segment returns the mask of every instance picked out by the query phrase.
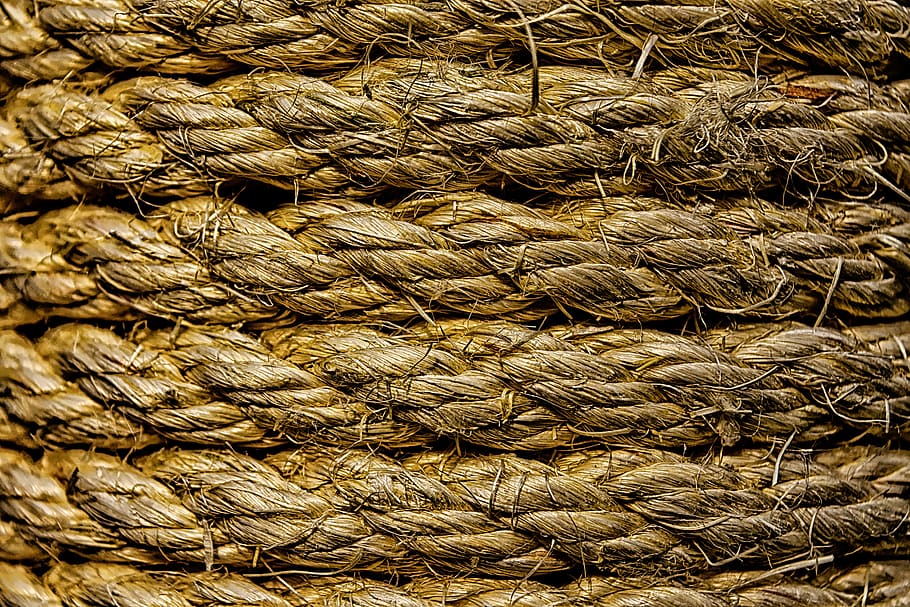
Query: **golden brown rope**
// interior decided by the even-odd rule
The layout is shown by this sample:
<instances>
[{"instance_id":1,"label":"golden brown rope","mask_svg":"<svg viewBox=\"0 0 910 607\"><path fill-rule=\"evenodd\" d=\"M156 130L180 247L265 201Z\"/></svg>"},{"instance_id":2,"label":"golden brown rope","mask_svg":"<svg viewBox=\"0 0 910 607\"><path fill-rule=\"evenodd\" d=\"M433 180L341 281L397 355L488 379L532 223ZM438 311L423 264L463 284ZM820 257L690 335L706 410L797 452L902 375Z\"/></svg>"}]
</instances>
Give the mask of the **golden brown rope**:
<instances>
[{"instance_id":1,"label":"golden brown rope","mask_svg":"<svg viewBox=\"0 0 910 607\"><path fill-rule=\"evenodd\" d=\"M629 71L634 64L710 67L780 69L787 66L824 66L874 76L910 52L906 38L910 14L905 4L892 0L743 0L639 3L591 1L569 3L490 0L450 0L439 2L352 1L341 3L280 0L208 3L203 0L136 1L46 0L35 6L21 0L4 0L0 17L0 69L28 81L73 76L97 63L102 71L125 68L175 74L211 74L246 66L298 71L323 71L349 68L371 55L441 59L472 57L501 60L520 57L526 47L546 61L591 63Z\"/></svg>"},{"instance_id":2,"label":"golden brown rope","mask_svg":"<svg viewBox=\"0 0 910 607\"><path fill-rule=\"evenodd\" d=\"M587 450L558 456L548 465L513 455L463 456L436 451L395 459L356 449L283 452L258 460L229 451L162 450L134 458L132 466L116 458L86 451L50 451L37 463L21 452L0 451L0 512L21 539L52 554L74 552L98 561L203 564L289 565L311 571L369 571L404 574L435 572L521 577L585 567L618 572L698 571L717 563L760 563L774 567L793 559L829 558L859 552L883 555L904 555L910 544L908 526L907 453L896 450L834 448L814 458L795 451L781 454L743 452L728 454L711 463L653 450L621 451Z\"/></svg>"},{"instance_id":3,"label":"golden brown rope","mask_svg":"<svg viewBox=\"0 0 910 607\"><path fill-rule=\"evenodd\" d=\"M388 210L346 200L283 206L265 216L212 198L187 199L155 212L148 221L110 208L83 206L47 212L39 217L0 221L1 309L7 310L2 324L13 327L50 317L128 319L147 315L219 324L283 322L288 318L404 321L455 314L523 321L540 319L558 312L577 318L594 317L627 324L717 313L763 319L895 318L909 311L907 273L910 266L910 212L884 202L817 202L808 209L743 198L675 203L645 196L544 203L532 208L476 193L414 198Z\"/></svg>"},{"instance_id":4,"label":"golden brown rope","mask_svg":"<svg viewBox=\"0 0 910 607\"><path fill-rule=\"evenodd\" d=\"M910 415L910 372L896 359L881 355L845 333L796 325L762 325L687 338L651 330L605 330L585 326L535 331L505 322L452 323L402 332L367 326L302 326L265 332L260 341L232 330L182 327L134 334L128 339L91 325L73 324L50 329L36 344L11 331L0 332L0 369L6 385L0 404L13 422L10 441L24 435L18 424L25 424L36 440L55 445L133 448L159 436L194 444L266 446L289 442L397 447L426 444L436 435L499 450L537 450L584 443L684 447L697 445L783 442L789 437L795 446L837 435L903 435ZM895 339L909 333L905 323L880 328Z\"/></svg>"},{"instance_id":5,"label":"golden brown rope","mask_svg":"<svg viewBox=\"0 0 910 607\"><path fill-rule=\"evenodd\" d=\"M181 607L219 605L245 607L386 607L390 605L413 607L567 607L619 607L632 604L642 607L665 607L672 605L715 607L726 604L778 607L827 607L856 604L898 607L900 594L907 588L907 561L876 561L852 568L824 568L819 575L807 578L794 575L771 575L758 571L684 581L649 579L626 579L592 576L571 584L555 586L535 582L472 578L427 579L397 586L364 578L337 576L309 579L293 574L276 574L273 579L247 577L235 574L145 570L125 565L96 563L55 565L40 578L24 566L0 564L0 602L7 607L61 606L98 607L143 607L154 605Z\"/></svg>"},{"instance_id":6,"label":"golden brown rope","mask_svg":"<svg viewBox=\"0 0 910 607\"><path fill-rule=\"evenodd\" d=\"M0 265L3 275L0 309L5 312L0 324L11 326L33 322L48 317L111 319L129 319L148 315L193 321L229 324L269 319L274 321L282 316L280 310L244 295L210 274L200 260L181 248L173 233L157 230L142 219L115 209L85 206L46 213L34 221L0 221Z\"/></svg>"},{"instance_id":7,"label":"golden brown rope","mask_svg":"<svg viewBox=\"0 0 910 607\"><path fill-rule=\"evenodd\" d=\"M239 179L260 181L303 192L349 192L367 195L392 187L413 190L499 188L503 181L572 195L597 196L605 193L689 189L744 192L774 188L806 194L826 190L907 188L909 114L907 85L899 83L882 87L842 77L764 85L740 71L705 74L675 68L641 80L590 68L542 67L538 75L541 99L535 111L528 111L534 73L415 59L381 61L331 81L286 72L265 72L234 76L205 87L179 79L149 77L119 82L98 95L66 83L18 89L4 108L5 154L0 167L0 181L7 190L51 199L75 189L125 188L135 196L179 196L211 190L212 183ZM59 181L63 173L75 182L71 187Z\"/></svg>"},{"instance_id":8,"label":"golden brown rope","mask_svg":"<svg viewBox=\"0 0 910 607\"><path fill-rule=\"evenodd\" d=\"M529 320L560 312L580 311L611 322L637 323L681 317L695 310L767 318L840 311L856 317L889 318L907 313L910 303L902 277L910 262L910 215L900 208L873 204L818 204L812 211L819 221L811 221L804 209L786 209L761 200L727 199L704 209L647 198L620 198L561 203L534 209L475 193L421 198L407 201L390 212L356 203L287 205L264 217L234 205L219 205L206 198L167 206L164 226L207 262L211 272L244 292L268 296L271 301L307 317L342 317L355 312L392 321L436 313Z\"/></svg>"}]
</instances>

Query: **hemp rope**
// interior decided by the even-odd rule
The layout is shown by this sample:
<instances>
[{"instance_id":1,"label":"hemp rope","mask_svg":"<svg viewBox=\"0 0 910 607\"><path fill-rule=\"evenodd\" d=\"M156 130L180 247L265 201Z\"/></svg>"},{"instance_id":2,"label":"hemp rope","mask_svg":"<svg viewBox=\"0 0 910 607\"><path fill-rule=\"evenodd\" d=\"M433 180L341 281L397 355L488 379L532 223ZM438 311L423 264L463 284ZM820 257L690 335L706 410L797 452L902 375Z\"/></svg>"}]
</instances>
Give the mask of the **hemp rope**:
<instances>
[{"instance_id":1,"label":"hemp rope","mask_svg":"<svg viewBox=\"0 0 910 607\"><path fill-rule=\"evenodd\" d=\"M133 467L117 458L91 452L67 450L48 452L35 464L23 452L0 450L0 513L14 537L50 553L73 552L96 561L160 564L284 564L312 571L371 571L397 575L445 573L522 577L586 567L624 573L698 571L717 563L761 563L772 568L790 559L863 553L905 554L910 545L907 451L834 447L813 457L790 451L775 459L766 452L734 452L713 463L654 450L610 451L592 449L555 456L549 465L512 454L467 456L431 451L395 459L356 449L280 452L259 460L229 451L163 450L132 458Z\"/></svg>"},{"instance_id":2,"label":"hemp rope","mask_svg":"<svg viewBox=\"0 0 910 607\"><path fill-rule=\"evenodd\" d=\"M0 323L0 605L378 605L798 605L905 606L910 588L910 561L870 562L910 555L910 452L901 450L910 407L910 322L843 327L905 317L910 311L910 79L910 6L902 0L693 0L686 2L447 0L424 2L289 0L0 0ZM410 582L401 586L338 575L349 571ZM583 580L556 588L530 580L567 575ZM138 207L143 218L91 203ZM284 189L301 205L275 204ZM250 576L213 574L216 566Z\"/></svg>"},{"instance_id":3,"label":"hemp rope","mask_svg":"<svg viewBox=\"0 0 910 607\"><path fill-rule=\"evenodd\" d=\"M205 445L246 444L258 446L292 443L402 447L426 444L438 435L490 449L534 451L588 443L674 447L740 443L769 444L791 439L797 445L860 432L868 436L902 436L910 413L910 371L876 352L878 341L892 345L910 333L907 323L879 326L880 337L867 344L830 329L767 324L687 338L651 330L606 330L583 326L535 331L504 322L450 323L403 332L367 326L306 325L263 332L260 340L228 329L180 327L134 334L128 340L90 324L56 326L34 343L12 331L0 331L0 372L7 386L0 407L14 423L26 424L33 439L45 444L131 449L157 441L159 437ZM6 431L13 438L24 434L13 425Z\"/></svg>"},{"instance_id":4,"label":"hemp rope","mask_svg":"<svg viewBox=\"0 0 910 607\"><path fill-rule=\"evenodd\" d=\"M118 82L99 94L65 82L16 89L2 111L0 183L8 192L36 198L69 198L107 185L138 196L183 196L210 192L213 184L240 178L300 191L372 197L386 189L455 191L514 184L572 196L681 191L752 192L776 188L806 196L824 191L892 189L906 200L910 165L910 80L878 86L845 77L818 77L766 85L742 72L719 73L706 83L695 71L672 69L649 78L632 78L590 68L553 67L511 72L466 64L403 59L379 61L329 81L280 71L236 75L206 86L175 78L147 77ZM539 85L540 103L529 110L528 91Z\"/></svg>"},{"instance_id":5,"label":"hemp rope","mask_svg":"<svg viewBox=\"0 0 910 607\"><path fill-rule=\"evenodd\" d=\"M698 585L680 585L671 580L610 578L591 576L572 584L552 586L535 582L470 578L422 579L399 587L364 578L335 576L305 579L293 574L276 575L274 580L254 581L239 574L147 571L126 565L96 563L55 565L40 578L23 566L0 563L0 603L8 607L115 607L193 607L197 606L280 607L304 606L321 607L460 607L620 607L631 605L642 607L719 607L732 604L742 607L839 607L859 604L898 607L909 583L905 561L884 561L831 572L825 570L816 578L804 581L793 576L770 576L765 572L746 572L698 580Z\"/></svg>"},{"instance_id":6,"label":"hemp rope","mask_svg":"<svg viewBox=\"0 0 910 607\"><path fill-rule=\"evenodd\" d=\"M647 197L553 202L532 208L473 192L416 198L387 211L347 200L282 206L265 215L207 197L175 202L155 212L148 221L111 208L82 206L46 212L36 218L0 220L0 309L7 310L2 325L15 326L54 317L113 320L155 316L206 323L284 323L293 318L400 321L456 314L521 321L538 320L558 312L628 324L716 313L764 319L795 317L822 321L825 315L878 319L899 317L910 309L907 275L910 270L910 212L883 202L818 202L807 209L741 198L707 202L673 203Z\"/></svg>"},{"instance_id":7,"label":"hemp rope","mask_svg":"<svg viewBox=\"0 0 910 607\"><path fill-rule=\"evenodd\" d=\"M449 0L438 2L293 2L289 0L262 0L253 5L241 2L208 3L202 0L135 1L53 0L39 2L38 12L25 0L4 0L0 7L0 68L12 76L29 81L70 77L98 64L100 73L123 67L175 74L211 74L250 66L295 71L325 71L351 68L373 50L387 56L419 56L436 60L472 56L501 61L529 47L527 25L534 36L533 49L545 61L594 63L621 69L648 58L653 64L749 70L814 65L879 76L875 68L910 56L906 33L910 25L910 11L904 3L890 0L741 0L638 3L584 0L576 3L487 0Z\"/></svg>"}]
</instances>

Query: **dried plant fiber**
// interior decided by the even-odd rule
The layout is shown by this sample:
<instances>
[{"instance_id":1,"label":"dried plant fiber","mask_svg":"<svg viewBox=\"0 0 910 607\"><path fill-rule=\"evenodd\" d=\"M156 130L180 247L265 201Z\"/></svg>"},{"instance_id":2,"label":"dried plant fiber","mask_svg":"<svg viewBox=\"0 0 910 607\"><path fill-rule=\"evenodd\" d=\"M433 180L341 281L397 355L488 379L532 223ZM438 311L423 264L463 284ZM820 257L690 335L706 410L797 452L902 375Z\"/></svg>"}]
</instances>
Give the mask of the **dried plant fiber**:
<instances>
[{"instance_id":1,"label":"dried plant fiber","mask_svg":"<svg viewBox=\"0 0 910 607\"><path fill-rule=\"evenodd\" d=\"M834 447L815 456L790 451L778 457L747 451L728 454L714 464L657 450L588 450L560 455L548 464L510 454L471 456L436 450L396 459L357 449L282 451L259 460L229 451L165 449L134 457L131 465L118 458L77 450L48 451L37 463L21 452L0 450L0 505L10 546L23 550L7 558L30 560L81 555L97 561L183 565L245 564L288 565L312 571L354 570L424 576L444 572L521 578L586 567L616 572L672 572L705 570L714 562L777 565L809 552L839 557L851 553L906 554L909 544L906 451Z\"/></svg>"},{"instance_id":2,"label":"dried plant fiber","mask_svg":"<svg viewBox=\"0 0 910 607\"><path fill-rule=\"evenodd\" d=\"M116 209L83 205L0 222L0 309L7 311L0 323L10 326L54 318L127 320L147 315L212 324L277 323L317 319L395 321L451 315L529 321L556 315L632 324L715 314L769 320L792 318L819 323L829 316L846 321L898 318L910 309L910 211L886 200L855 201L848 199L789 205L742 197L674 202L645 196L551 201L530 207L475 192L413 198L389 210L348 200L283 205L266 215L209 197L180 200L148 214L146 220Z\"/></svg>"},{"instance_id":3,"label":"dried plant fiber","mask_svg":"<svg viewBox=\"0 0 910 607\"><path fill-rule=\"evenodd\" d=\"M494 68L423 59L383 59L364 67L325 78L285 72L257 72L229 77L208 85L177 78L149 77L122 80L98 92L71 83L25 86L12 93L0 113L0 145L4 150L0 182L9 192L41 198L65 198L106 186L126 189L135 196L171 196L208 191L214 183L255 180L298 191L370 196L391 188L407 190L498 188L505 182L563 194L595 196L599 193L692 190L724 192L751 192L783 188L800 193L853 190L860 193L906 187L910 133L907 80L876 84L855 77L817 75L767 80L742 72L703 73L674 67L639 79L592 67L542 67L538 70Z\"/></svg>"},{"instance_id":4,"label":"dried plant fiber","mask_svg":"<svg viewBox=\"0 0 910 607\"><path fill-rule=\"evenodd\" d=\"M130 566L111 564L55 565L40 578L26 567L0 564L0 602L8 607L61 606L77 604L83 607L145 607L149 605L251 607L386 607L390 605L412 607L472 607L478 605L497 607L618 607L632 604L641 607L665 607L681 604L694 607L715 607L732 604L747 607L831 607L859 603L884 607L906 606L907 569L903 561L882 561L839 571L823 570L820 575L804 580L799 577L757 571L708 577L689 584L646 578L621 579L592 576L572 585L554 586L534 582L471 578L425 579L398 587L368 579L337 576L307 579L295 574L254 579L230 574L145 571Z\"/></svg>"},{"instance_id":5,"label":"dried plant fiber","mask_svg":"<svg viewBox=\"0 0 910 607\"><path fill-rule=\"evenodd\" d=\"M447 0L437 2L319 1L261 0L255 3L221 2L215 5L197 0L138 1L43 0L35 9L23 0L4 0L0 32L0 68L12 77L28 80L53 79L89 72L94 76L121 68L176 74L207 74L263 67L295 71L331 71L358 65L366 53L446 59L469 56L503 59L524 52L530 44L524 23L532 23L534 49L542 62L603 64L610 67L625 67L644 56L650 64L774 71L791 66L840 69L872 76L910 55L906 32L910 24L910 12L904 2L893 0L742 0L667 2L584 1L568 4L553 1Z\"/></svg>"},{"instance_id":6,"label":"dried plant fiber","mask_svg":"<svg viewBox=\"0 0 910 607\"><path fill-rule=\"evenodd\" d=\"M910 376L899 350L910 346L908 323L868 327L859 340L845 332L789 324L765 324L686 337L653 330L606 330L593 326L556 327L540 332L504 322L452 322L400 332L369 325L299 327L266 331L257 338L226 329L175 327L123 337L90 324L67 324L51 329L34 342L12 331L0 331L0 346L5 354L0 369L8 387L0 405L12 424L7 432L26 446L34 440L46 445L131 449L162 438L204 445L271 446L292 443L401 447L425 444L440 436L498 451L533 451L588 444L677 447L792 442L796 445L860 435L901 438L910 417Z\"/></svg>"},{"instance_id":7,"label":"dried plant fiber","mask_svg":"<svg viewBox=\"0 0 910 607\"><path fill-rule=\"evenodd\" d=\"M0 0L0 607L292 607L761 607L910 607L910 4L905 0L41 0Z\"/></svg>"}]
</instances>

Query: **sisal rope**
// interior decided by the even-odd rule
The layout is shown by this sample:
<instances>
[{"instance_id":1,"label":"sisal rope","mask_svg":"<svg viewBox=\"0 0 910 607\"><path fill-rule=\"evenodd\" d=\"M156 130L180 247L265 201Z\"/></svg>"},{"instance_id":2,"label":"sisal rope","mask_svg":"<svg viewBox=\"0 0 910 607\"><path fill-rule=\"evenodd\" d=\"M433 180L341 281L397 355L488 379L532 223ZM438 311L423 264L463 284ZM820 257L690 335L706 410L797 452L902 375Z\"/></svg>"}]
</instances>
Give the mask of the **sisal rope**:
<instances>
[{"instance_id":1,"label":"sisal rope","mask_svg":"<svg viewBox=\"0 0 910 607\"><path fill-rule=\"evenodd\" d=\"M907 276L910 269L910 212L885 202L819 201L809 209L746 198L675 203L648 197L553 202L532 208L477 193L417 197L388 210L349 201L285 205L265 215L207 197L171 203L145 220L111 208L80 206L0 222L0 309L7 310L2 325L14 326L56 317L80 319L132 319L146 315L204 323L283 323L295 318L400 321L449 315L529 321L556 315L632 324L715 314L772 320L791 317L820 322L826 318L883 319L899 317L910 309Z\"/></svg>"},{"instance_id":2,"label":"sisal rope","mask_svg":"<svg viewBox=\"0 0 910 607\"><path fill-rule=\"evenodd\" d=\"M744 0L669 2L582 1L574 3L489 0L448 0L437 2L294 2L287 0L207 3L201 0L136 1L46 0L35 6L22 0L4 0L0 17L0 68L11 76L30 81L104 72L125 68L175 74L209 74L256 67L295 71L328 71L354 67L369 53L401 57L417 56L440 59L474 56L500 61L521 57L531 44L542 62L603 64L608 67L627 69L637 63L754 70L778 70L788 66L837 68L867 75L910 56L906 35L910 14L904 2L889 0Z\"/></svg>"},{"instance_id":3,"label":"sisal rope","mask_svg":"<svg viewBox=\"0 0 910 607\"><path fill-rule=\"evenodd\" d=\"M379 61L331 80L276 71L233 76L206 86L175 78L149 77L121 81L100 92L67 83L21 87L8 98L0 131L0 183L9 192L40 198L66 198L107 186L139 196L179 196L210 191L214 183L253 180L303 192L370 196L388 189L449 191L522 186L579 197L619 193L692 191L749 192L776 189L807 196L823 191L898 191L906 199L910 132L907 81L878 85L840 75L768 82L741 72L719 72L709 76L677 67L639 79L592 68L558 67L513 71L440 61L396 59ZM539 89L540 100L534 104L532 90Z\"/></svg>"},{"instance_id":4,"label":"sisal rope","mask_svg":"<svg viewBox=\"0 0 910 607\"><path fill-rule=\"evenodd\" d=\"M162 450L133 458L133 465L100 453L66 450L49 452L37 463L18 451L0 451L0 512L17 544L48 551L85 555L95 561L171 564L283 564L313 571L372 571L391 574L451 573L522 577L586 567L618 572L698 571L717 563L780 565L794 557L871 553L904 554L908 547L907 453L897 450L831 448L813 458L794 451L779 454L742 452L725 455L714 463L653 450L617 451L588 450L556 456L549 465L510 454L467 457L435 450L395 459L356 449L278 452L261 461L229 451ZM32 548L22 558L36 558Z\"/></svg>"},{"instance_id":5,"label":"sisal rope","mask_svg":"<svg viewBox=\"0 0 910 607\"><path fill-rule=\"evenodd\" d=\"M290 442L353 446L360 444L390 447L421 445L440 435L489 449L534 451L590 443L675 447L741 443L766 444L791 440L796 445L857 434L900 437L910 414L910 380L900 352L877 353L881 343L891 350L909 344L907 323L877 327L884 338L863 342L829 329L770 324L686 337L650 330L608 330L580 327L533 331L511 323L451 323L401 332L368 326L305 326L267 331L258 339L227 329L182 327L134 333L127 340L110 331L84 324L60 325L33 342L12 331L0 331L6 394L0 397L0 408L10 419L6 434L51 445L131 449L165 438L194 444L268 446Z\"/></svg>"},{"instance_id":6,"label":"sisal rope","mask_svg":"<svg viewBox=\"0 0 910 607\"><path fill-rule=\"evenodd\" d=\"M37 0L0 0L0 606L92 607L231 605L620 607L907 606L910 590L910 457L904 443L910 409L910 42L910 6L903 0L559 0Z\"/></svg>"},{"instance_id":7,"label":"sisal rope","mask_svg":"<svg viewBox=\"0 0 910 607\"><path fill-rule=\"evenodd\" d=\"M0 602L8 607L64 606L95 607L194 607L198 606L277 607L307 606L318 607L449 607L621 607L634 604L639 607L665 607L676 605L711 607L734 604L743 607L827 607L858 604L883 607L900 607L909 583L906 562L882 561L833 571L823 570L819 576L804 580L793 575L770 575L766 572L731 573L683 585L672 580L611 578L591 576L577 583L555 586L534 582L471 578L425 579L398 586L363 578L337 576L307 579L292 573L254 580L237 574L148 571L124 565L95 563L55 565L40 578L28 568L0 563Z\"/></svg>"}]
</instances>

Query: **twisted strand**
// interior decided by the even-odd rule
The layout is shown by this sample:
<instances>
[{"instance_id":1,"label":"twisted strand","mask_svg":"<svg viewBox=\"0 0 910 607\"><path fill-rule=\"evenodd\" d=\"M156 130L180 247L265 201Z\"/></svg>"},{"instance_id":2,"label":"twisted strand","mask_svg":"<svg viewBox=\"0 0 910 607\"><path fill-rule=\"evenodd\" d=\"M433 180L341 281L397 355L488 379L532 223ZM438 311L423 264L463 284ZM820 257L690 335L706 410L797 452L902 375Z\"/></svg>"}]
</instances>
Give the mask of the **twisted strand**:
<instances>
[{"instance_id":1,"label":"twisted strand","mask_svg":"<svg viewBox=\"0 0 910 607\"><path fill-rule=\"evenodd\" d=\"M233 563L281 562L313 570L359 570L406 574L427 570L516 577L566 570L580 563L611 571L699 570L719 560L778 564L797 555L837 555L858 551L901 555L908 547L907 455L901 451L834 449L825 455L850 464L832 467L798 454L785 454L776 462L765 454L738 453L722 466L655 451L585 451L559 456L549 465L511 455L465 457L431 451L397 461L368 452L283 452L261 461L227 451L159 451L136 459L134 468L106 455L74 451L50 452L37 464L18 452L3 452L0 470L0 511L26 541L104 559L138 562Z\"/></svg>"},{"instance_id":2,"label":"twisted strand","mask_svg":"<svg viewBox=\"0 0 910 607\"><path fill-rule=\"evenodd\" d=\"M88 206L45 212L33 223L0 221L0 268L2 289L9 295L0 298L0 308L6 312L0 324L15 326L48 317L123 320L138 318L147 315L192 321L230 324L280 318L281 313L266 303L243 295L209 274L202 263L183 250L178 243L140 218L112 209Z\"/></svg>"},{"instance_id":3,"label":"twisted strand","mask_svg":"<svg viewBox=\"0 0 910 607\"><path fill-rule=\"evenodd\" d=\"M106 0L102 2L53 2L36 4L21 0L4 0L0 5L0 69L13 77L30 82L74 77L85 83L104 81L104 76L93 68L100 67L101 72L114 68L128 68L175 74L201 74L225 72L238 65L233 60L215 53L199 53L191 44L168 32L154 19L146 19L134 3L118 0Z\"/></svg>"},{"instance_id":4,"label":"twisted strand","mask_svg":"<svg viewBox=\"0 0 910 607\"><path fill-rule=\"evenodd\" d=\"M177 203L163 209L168 216L161 229L180 234L184 243L207 261L210 271L241 290L261 295L306 317L333 318L357 312L378 318L400 320L436 312L525 320L561 311L579 310L615 322L646 322L679 317L696 309L775 319L805 312L816 316L820 307L861 317L895 317L906 313L909 305L901 275L910 262L908 216L903 209L846 204L817 207L819 219L835 223L835 228L806 219L802 211L783 209L762 201L729 200L703 212L648 198L585 201L536 210L474 193L414 199L389 212L357 203L288 205L264 217L240 207L202 199Z\"/></svg>"},{"instance_id":5,"label":"twisted strand","mask_svg":"<svg viewBox=\"0 0 910 607\"><path fill-rule=\"evenodd\" d=\"M29 143L29 163L42 166L50 161L82 187L95 189L104 184L127 188L135 195L184 195L209 189L212 181L251 179L301 191L374 193L391 187L409 190L495 188L506 179L534 188L578 196L685 189L743 192L782 187L789 191L906 186L907 135L910 130L906 86L874 87L868 95L851 79L834 77L828 85L814 79L761 87L743 73L720 73L708 85L694 72L671 70L646 79L619 77L604 71L560 67L513 73L476 66L421 60L387 60L371 64L332 82L278 71L231 77L206 87L175 79L147 77L117 83L99 96L62 84L19 89L5 109ZM7 161L3 183L20 184L37 195L51 198L59 188L45 192ZM541 102L528 109L532 80L538 82ZM826 99L844 97L842 103L829 106Z\"/></svg>"},{"instance_id":6,"label":"twisted strand","mask_svg":"<svg viewBox=\"0 0 910 607\"><path fill-rule=\"evenodd\" d=\"M235 331L186 327L135 335L129 340L90 325L65 325L49 331L36 345L12 333L0 334L12 358L1 366L9 385L0 403L13 420L39 426L39 437L64 446L85 444L94 434L78 436L77 428L97 426L106 407L140 424L133 430L193 443L269 445L284 441L338 445L366 444L399 447L428 444L435 435L499 450L539 450L584 443L681 447L716 444L791 442L804 445L844 431L901 436L907 424L910 388L906 369L839 332L793 325L763 325L713 333L699 339L651 331L554 328L541 333L503 322L474 324L450 323L402 334L373 328L317 326L267 331L259 342ZM883 330L897 337L902 325L891 325ZM66 422L65 433L54 429L58 420Z\"/></svg>"},{"instance_id":7,"label":"twisted strand","mask_svg":"<svg viewBox=\"0 0 910 607\"><path fill-rule=\"evenodd\" d=\"M624 579L590 576L579 582L557 587L534 582L473 578L431 578L398 586L363 578L336 576L306 579L290 573L275 577L278 581L257 582L239 574L147 571L130 566L98 563L56 565L40 578L23 566L0 564L0 600L9 607L23 607L41 604L51 607L77 604L84 607L130 607L157 604L188 606L219 604L243 607L288 607L292 605L370 607L393 605L466 607L481 604L493 607L520 606L531 607L574 605L581 607L615 607L632 603L643 607L661 607L672 604L712 607L719 604L762 605L785 607L848 605L864 600L867 605L889 605L907 583L906 561L882 561L843 570L826 571L806 581L795 576L770 576L761 572L745 572L725 577L689 580L684 583L652 579Z\"/></svg>"},{"instance_id":8,"label":"twisted strand","mask_svg":"<svg viewBox=\"0 0 910 607\"><path fill-rule=\"evenodd\" d=\"M622 323L662 320L713 312L768 319L799 315L816 319L827 314L867 318L893 318L906 313L910 304L904 275L910 268L910 215L903 209L881 203L817 203L808 219L804 212L758 200L730 199L707 208L643 197L570 202L533 209L476 193L417 198L389 210L351 202L283 206L266 216L211 198L189 199L166 206L149 223L117 210L83 206L46 213L33 222L0 221L5 243L0 254L6 297L0 297L9 327L46 317L127 319L148 315L224 324L279 322L290 312L304 318L403 320L456 313L521 321L542 319L558 310L572 317L577 311Z\"/></svg>"},{"instance_id":9,"label":"twisted strand","mask_svg":"<svg viewBox=\"0 0 910 607\"><path fill-rule=\"evenodd\" d=\"M533 51L546 60L600 64L626 70L644 53L650 64L739 69L781 69L786 66L820 65L878 77L892 57L909 54L905 33L910 26L910 10L893 0L838 0L783 2L779 0L632 4L619 2L535 3L494 0L452 0L434 3L345 2L341 5L321 1L296 3L285 0L260 0L255 3L226 2L213 6L200 0L74 2L54 0L42 2L37 15L17 0L5 0L0 32L7 41L0 49L1 67L11 75L29 80L58 78L85 69L95 62L114 68L148 69L160 73L218 73L241 65L300 71L347 69L376 49L384 56L442 59L473 57L502 60L529 46L528 26L534 39Z\"/></svg>"}]
</instances>

